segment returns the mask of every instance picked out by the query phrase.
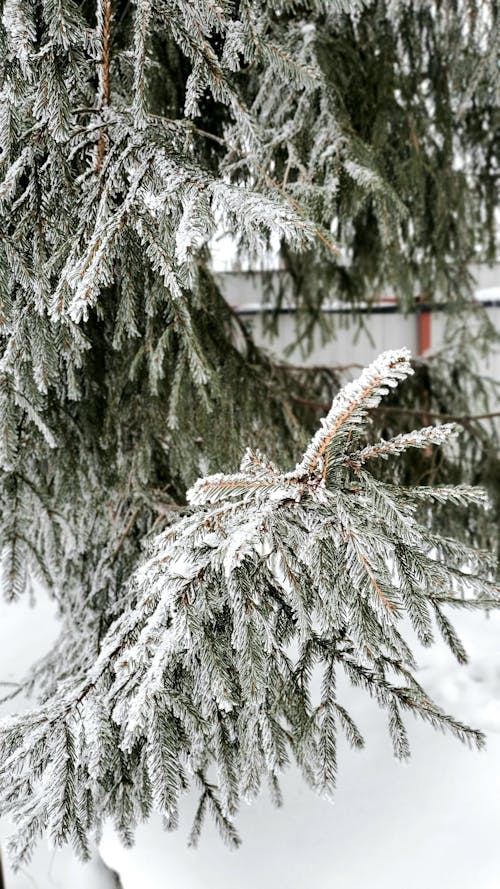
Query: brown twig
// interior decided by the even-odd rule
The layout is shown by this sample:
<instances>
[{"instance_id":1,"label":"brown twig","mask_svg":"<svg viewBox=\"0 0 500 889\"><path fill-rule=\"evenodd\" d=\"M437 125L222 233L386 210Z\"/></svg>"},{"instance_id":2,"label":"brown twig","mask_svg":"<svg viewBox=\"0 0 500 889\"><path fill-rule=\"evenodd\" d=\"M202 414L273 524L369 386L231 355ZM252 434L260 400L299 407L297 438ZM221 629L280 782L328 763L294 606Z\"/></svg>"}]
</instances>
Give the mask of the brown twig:
<instances>
[{"instance_id":1,"label":"brown twig","mask_svg":"<svg viewBox=\"0 0 500 889\"><path fill-rule=\"evenodd\" d=\"M426 408L418 409L414 409L399 407L383 407L375 409L378 412L382 412L397 414L407 414L441 420L448 422L466 423L476 421L492 419L500 417L500 412L490 412L474 415L457 415L430 411Z\"/></svg>"},{"instance_id":2,"label":"brown twig","mask_svg":"<svg viewBox=\"0 0 500 889\"><path fill-rule=\"evenodd\" d=\"M178 127L182 127L186 132L198 135L215 142L222 146L227 147L227 141L221 137L195 126L191 121L184 121L181 119L170 118L163 115L149 113L149 117L154 120Z\"/></svg>"},{"instance_id":3,"label":"brown twig","mask_svg":"<svg viewBox=\"0 0 500 889\"><path fill-rule=\"evenodd\" d=\"M423 418L424 417L434 420L441 420L447 422L455 422L464 424L476 421L492 419L500 417L500 412L492 412L475 415L456 415L430 411L425 408L383 407L371 408L371 413L406 414L412 416ZM297 395L292 395L293 400L302 405L314 410L329 411L331 407L331 403L322 402L306 399Z\"/></svg>"},{"instance_id":4,"label":"brown twig","mask_svg":"<svg viewBox=\"0 0 500 889\"><path fill-rule=\"evenodd\" d=\"M324 438L309 467L309 472L314 472L320 459L323 455L340 428L348 419L362 401L367 399L383 380L382 376L379 375L365 387L358 399L350 404L336 421L333 427ZM323 468L323 477L325 478L327 470L327 461Z\"/></svg>"},{"instance_id":5,"label":"brown twig","mask_svg":"<svg viewBox=\"0 0 500 889\"><path fill-rule=\"evenodd\" d=\"M338 364L332 365L315 365L311 364L305 365L281 364L279 366L282 371L290 373L324 373L331 376L332 374L343 373L350 370L364 369L365 365L361 363L355 362L343 365Z\"/></svg>"},{"instance_id":6,"label":"brown twig","mask_svg":"<svg viewBox=\"0 0 500 889\"><path fill-rule=\"evenodd\" d=\"M116 548L114 552L111 560L111 564L113 564L123 546L125 541L127 537L134 525L142 509L138 508L133 511L131 516L124 529Z\"/></svg>"},{"instance_id":7,"label":"brown twig","mask_svg":"<svg viewBox=\"0 0 500 889\"><path fill-rule=\"evenodd\" d=\"M109 106L110 96L110 43L111 21L111 0L104 0L104 10L102 32L102 89L101 110ZM99 137L97 152L97 160L96 169L99 174L102 169L106 146L106 129L103 128Z\"/></svg>"},{"instance_id":8,"label":"brown twig","mask_svg":"<svg viewBox=\"0 0 500 889\"><path fill-rule=\"evenodd\" d=\"M363 553L358 553L360 559L377 594L386 608L390 611L395 611L395 606L387 598L384 594L375 576L372 572L370 563L364 555Z\"/></svg>"}]
</instances>

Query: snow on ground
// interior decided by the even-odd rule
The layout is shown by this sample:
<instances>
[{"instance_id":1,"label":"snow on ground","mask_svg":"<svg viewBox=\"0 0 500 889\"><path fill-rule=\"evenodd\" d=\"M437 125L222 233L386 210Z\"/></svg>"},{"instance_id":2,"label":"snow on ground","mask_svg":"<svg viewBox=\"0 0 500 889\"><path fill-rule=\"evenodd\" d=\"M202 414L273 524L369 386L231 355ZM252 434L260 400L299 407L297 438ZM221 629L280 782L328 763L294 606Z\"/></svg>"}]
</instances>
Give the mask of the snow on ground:
<instances>
[{"instance_id":1,"label":"snow on ground","mask_svg":"<svg viewBox=\"0 0 500 889\"><path fill-rule=\"evenodd\" d=\"M31 607L27 598L13 604L0 603L0 683L16 683L25 675L31 665L48 651L58 635L55 604L40 593L35 607ZM13 832L13 825L5 818L0 820L0 835L5 883L5 889L115 889L116 883L97 851L90 862L84 865L76 859L71 849L53 850L43 843L38 847L29 866L23 867L15 875L5 859L6 838ZM29 701L20 696L0 707L0 717L29 707ZM0 698L14 689L9 685L0 685Z\"/></svg>"},{"instance_id":2,"label":"snow on ground","mask_svg":"<svg viewBox=\"0 0 500 889\"><path fill-rule=\"evenodd\" d=\"M365 735L366 749L354 752L340 743L338 792L334 806L317 798L303 783L296 770L290 769L283 781L285 804L281 810L273 809L265 792L253 806L243 808L237 820L244 844L238 852L227 851L211 825L207 825L197 850L187 849L186 840L196 800L187 798L179 832L165 835L157 818L139 829L134 849L123 850L110 825L105 831L100 851L105 861L119 871L124 889L285 889L479 889L500 889L500 853L497 830L500 824L500 614L452 614L470 655L470 665L459 667L442 643L420 653L420 679L444 708L488 732L488 746L486 752L469 751L452 738L437 733L427 726L408 721L413 754L407 766L393 759L384 718L362 692L340 685L340 699L350 710ZM19 679L32 661L47 650L58 631L52 605L41 597L35 609L24 603L0 606L0 679L12 681ZM15 875L6 867L6 889L101 889L113 885L97 856L88 866L76 862L69 850L50 850L42 844L29 867ZM3 844L11 827L2 821L0 832Z\"/></svg>"}]
</instances>

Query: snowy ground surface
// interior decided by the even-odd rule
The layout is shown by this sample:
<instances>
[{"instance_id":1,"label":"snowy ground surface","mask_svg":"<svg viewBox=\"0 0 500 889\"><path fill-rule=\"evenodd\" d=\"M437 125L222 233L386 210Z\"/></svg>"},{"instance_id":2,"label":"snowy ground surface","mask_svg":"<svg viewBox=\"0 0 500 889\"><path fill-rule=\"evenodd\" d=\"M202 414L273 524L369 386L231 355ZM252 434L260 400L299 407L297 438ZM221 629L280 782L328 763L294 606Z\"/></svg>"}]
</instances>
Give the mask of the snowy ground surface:
<instances>
[{"instance_id":1,"label":"snowy ground surface","mask_svg":"<svg viewBox=\"0 0 500 889\"><path fill-rule=\"evenodd\" d=\"M393 760L385 724L375 707L362 693L344 688L341 697L365 734L366 750L354 753L342 744L339 754L339 787L334 806L316 798L292 768L283 780L285 806L274 810L265 794L252 807L245 807L237 820L244 844L238 852L227 851L210 825L204 832L197 851L186 848L186 838L196 800L187 798L179 832L165 835L156 819L139 829L133 850L122 849L110 825L100 846L103 859L119 872L125 889L320 889L500 889L500 615L452 614L470 655L470 665L460 668L442 645L421 652L421 680L444 707L488 733L488 750L474 753L428 727L410 722L413 755L408 766ZM33 609L26 603L0 606L0 679L12 681L19 679L32 661L48 649L58 630L51 604L42 598ZM116 885L98 857L88 865L79 865L68 851L39 847L30 866L16 875L6 866L6 889L105 889ZM0 825L2 844L10 828L4 820ZM12 704L3 706L2 714L14 709Z\"/></svg>"}]
</instances>

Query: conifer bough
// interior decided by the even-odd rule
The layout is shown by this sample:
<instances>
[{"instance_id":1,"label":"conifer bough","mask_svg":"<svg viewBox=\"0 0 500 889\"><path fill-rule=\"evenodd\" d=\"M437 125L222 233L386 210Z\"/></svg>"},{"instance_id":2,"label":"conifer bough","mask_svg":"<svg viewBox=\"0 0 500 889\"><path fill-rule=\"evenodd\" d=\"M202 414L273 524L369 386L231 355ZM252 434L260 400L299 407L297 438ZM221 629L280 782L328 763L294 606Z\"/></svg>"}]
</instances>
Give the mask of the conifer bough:
<instances>
[{"instance_id":1,"label":"conifer bough","mask_svg":"<svg viewBox=\"0 0 500 889\"><path fill-rule=\"evenodd\" d=\"M86 856L89 833L99 832L103 819L111 815L124 841L131 843L136 822L148 817L153 808L163 813L168 829L177 825L179 799L193 782L202 792L190 839L196 844L207 808L225 839L234 845L239 842L233 820L241 800L252 801L267 780L276 803L280 803L279 774L295 760L308 784L328 798L333 794L337 770L336 741L339 728L354 747L363 747L362 735L336 694L336 674L343 671L353 685L364 688L386 712L395 756L408 758L410 748L401 715L408 712L480 748L484 735L441 711L415 679L416 660L399 627L406 614L422 645L431 645L436 627L460 663L466 660L464 649L445 613L447 607L486 608L498 605L500 591L489 579L492 557L434 533L418 521L418 508L425 502L486 505L485 493L476 488L396 487L376 479L367 469L371 461L447 441L459 431L454 424L430 427L358 448L371 409L412 370L407 349L385 352L337 395L329 412L294 471L284 472L257 451L247 450L238 473L201 478L187 494L193 511L154 539L147 559L129 580L120 615L105 634L97 660L85 676L63 681L37 710L2 722L2 808L19 823L11 848L17 861L27 857L36 838L47 831L55 843L70 841ZM319 667L324 672L320 690L316 689L312 672Z\"/></svg>"}]
</instances>

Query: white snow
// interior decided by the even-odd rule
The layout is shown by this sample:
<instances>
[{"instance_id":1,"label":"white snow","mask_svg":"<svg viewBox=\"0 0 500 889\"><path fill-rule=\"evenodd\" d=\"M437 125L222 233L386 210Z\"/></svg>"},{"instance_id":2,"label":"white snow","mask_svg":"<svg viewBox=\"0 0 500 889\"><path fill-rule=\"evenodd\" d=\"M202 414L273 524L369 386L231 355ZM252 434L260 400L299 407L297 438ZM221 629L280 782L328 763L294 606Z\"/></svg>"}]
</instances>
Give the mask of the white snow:
<instances>
[{"instance_id":1,"label":"white snow","mask_svg":"<svg viewBox=\"0 0 500 889\"><path fill-rule=\"evenodd\" d=\"M27 597L16 603L8 604L0 600L0 682L13 685L0 685L0 694L2 698L14 688L14 684L24 677L33 663L49 651L58 634L55 604L40 592L35 607L31 607ZM29 865L14 873L7 860L5 852L6 840L14 831L13 824L3 817L0 821L0 841L5 883L5 889L117 889L115 880L96 849L92 859L85 865L78 860L70 847L54 850L46 842L37 848ZM0 707L0 716L27 709L31 703L24 697L20 696Z\"/></svg>"},{"instance_id":2,"label":"white snow","mask_svg":"<svg viewBox=\"0 0 500 889\"><path fill-rule=\"evenodd\" d=\"M408 721L413 754L408 766L394 760L383 716L364 693L339 685L339 700L350 709L365 736L366 748L356 753L340 742L338 791L334 806L317 798L305 785L295 769L290 769L283 781L285 806L280 810L272 808L266 791L254 805L243 808L237 820L244 842L239 852L227 851L212 826L208 823L197 850L188 849L186 839L196 801L193 795L185 801L180 829L174 834L163 834L158 817L138 830L135 848L123 850L111 826L106 829L100 848L103 859L120 873L124 889L254 889L316 889L494 889L500 889L500 858L497 829L500 823L500 614L451 613L470 655L470 665L460 667L441 643L419 653L420 679L443 707L487 732L488 746L485 752L469 751L452 738L434 732L430 727ZM32 610L24 603L0 606L0 678L16 682L33 660L49 648L57 632L53 606L42 597ZM75 862L71 850L52 851L41 845L30 866L16 875L6 866L6 889L102 889L112 884L98 857L86 866ZM12 826L1 822L2 846Z\"/></svg>"},{"instance_id":3,"label":"white snow","mask_svg":"<svg viewBox=\"0 0 500 889\"><path fill-rule=\"evenodd\" d=\"M266 793L253 806L244 808L237 819L244 843L238 852L230 852L222 844L213 827L208 824L196 851L186 848L186 836L195 803L194 797L188 800L189 817L185 817L177 834L162 834L159 818L139 829L135 848L123 851L111 827L105 833L100 849L105 860L121 871L124 889L159 889L165 885L193 889L253 889L257 886L282 889L364 889L496 889L500 886L498 840L500 810L500 615L466 614L455 621L470 652L471 664L461 668L441 644L423 652L421 676L441 705L488 732L488 748L483 752L470 751L455 740L409 720L413 756L406 766L393 759L384 718L363 693L343 688L341 696L365 734L366 750L354 752L341 742L339 752L339 786L334 806L317 798L303 783L295 768L290 770L283 782L285 806L280 810L273 809Z\"/></svg>"}]
</instances>

